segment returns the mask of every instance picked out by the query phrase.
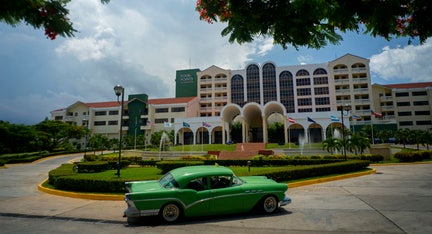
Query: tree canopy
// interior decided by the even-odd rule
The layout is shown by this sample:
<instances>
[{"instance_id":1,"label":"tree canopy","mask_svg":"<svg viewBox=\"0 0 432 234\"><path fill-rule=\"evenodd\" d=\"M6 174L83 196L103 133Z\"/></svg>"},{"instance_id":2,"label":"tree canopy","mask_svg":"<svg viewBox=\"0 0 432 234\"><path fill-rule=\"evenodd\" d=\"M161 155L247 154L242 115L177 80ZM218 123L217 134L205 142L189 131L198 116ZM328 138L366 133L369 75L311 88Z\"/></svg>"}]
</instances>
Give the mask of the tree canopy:
<instances>
[{"instance_id":1,"label":"tree canopy","mask_svg":"<svg viewBox=\"0 0 432 234\"><path fill-rule=\"evenodd\" d=\"M329 43L337 44L344 39L340 34L349 31L362 32L375 37L380 36L388 40L395 37L403 37L418 38L422 44L425 40L432 35L432 1L428 0L293 0L289 1L285 0L197 0L196 10L200 13L200 19L210 23L219 21L227 23L227 27L221 32L223 36L229 35L229 41L241 43L250 42L258 36L272 37L275 44L279 44L285 49L289 44L297 48L301 46L312 48L320 48L325 46Z\"/></svg>"},{"instance_id":2,"label":"tree canopy","mask_svg":"<svg viewBox=\"0 0 432 234\"><path fill-rule=\"evenodd\" d=\"M23 22L37 29L43 28L46 36L53 41L58 35L65 37L73 37L77 30L73 28L72 22L68 18L69 11L65 6L72 0L0 0L0 21L10 25L15 26ZM102 3L106 3L110 0L101 0Z\"/></svg>"},{"instance_id":3,"label":"tree canopy","mask_svg":"<svg viewBox=\"0 0 432 234\"><path fill-rule=\"evenodd\" d=\"M418 38L421 43L425 42L428 37L432 36L432 1L428 0L290 0L197 0L196 9L199 13L201 19L210 23L219 21L227 23L227 27L222 30L221 35L228 36L231 43L236 42L240 43L251 42L258 36L272 37L275 44L280 44L284 49L291 45L297 48L301 46L312 48L321 48L329 44L337 44L343 40L341 33L352 31L390 39L396 37L403 37ZM43 28L48 39L54 40L57 35L65 37L73 37L76 30L68 17L69 11L65 6L72 0L0 0L0 22L15 26L22 22L30 25L37 29ZM101 0L103 4L110 0Z\"/></svg>"}]
</instances>

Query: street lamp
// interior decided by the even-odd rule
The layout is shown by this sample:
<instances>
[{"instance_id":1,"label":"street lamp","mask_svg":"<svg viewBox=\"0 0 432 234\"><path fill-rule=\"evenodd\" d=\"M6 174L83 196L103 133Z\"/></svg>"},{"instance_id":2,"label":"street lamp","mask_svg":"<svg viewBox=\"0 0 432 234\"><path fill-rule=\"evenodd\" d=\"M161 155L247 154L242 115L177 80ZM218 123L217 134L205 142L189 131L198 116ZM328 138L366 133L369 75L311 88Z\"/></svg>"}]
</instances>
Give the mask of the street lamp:
<instances>
[{"instance_id":1,"label":"street lamp","mask_svg":"<svg viewBox=\"0 0 432 234\"><path fill-rule=\"evenodd\" d=\"M117 85L114 87L114 91L117 97L117 101L119 101L120 94L121 96L121 106L120 119L120 123L119 142L119 149L117 165L117 172L116 174L119 178L120 176L121 159L122 143L122 130L123 112L124 94L124 89L121 85Z\"/></svg>"},{"instance_id":2,"label":"street lamp","mask_svg":"<svg viewBox=\"0 0 432 234\"><path fill-rule=\"evenodd\" d=\"M345 131L344 120L344 112L346 109L346 113L345 116L347 116L349 112L350 106L347 105L343 106L341 104L340 108L341 114L342 132L342 136L343 152L345 162L347 160L346 151Z\"/></svg>"}]
</instances>

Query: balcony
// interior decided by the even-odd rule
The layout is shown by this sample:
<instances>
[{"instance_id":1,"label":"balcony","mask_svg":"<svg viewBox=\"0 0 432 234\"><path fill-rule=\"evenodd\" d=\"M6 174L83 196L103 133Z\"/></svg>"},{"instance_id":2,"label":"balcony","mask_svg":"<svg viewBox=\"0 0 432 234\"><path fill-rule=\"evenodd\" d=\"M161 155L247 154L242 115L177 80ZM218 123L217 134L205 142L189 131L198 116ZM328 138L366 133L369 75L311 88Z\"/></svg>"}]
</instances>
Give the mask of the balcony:
<instances>
[{"instance_id":1,"label":"balcony","mask_svg":"<svg viewBox=\"0 0 432 234\"><path fill-rule=\"evenodd\" d=\"M359 94L367 94L369 93L369 89L367 88L357 88L353 89L353 92Z\"/></svg>"},{"instance_id":2,"label":"balcony","mask_svg":"<svg viewBox=\"0 0 432 234\"><path fill-rule=\"evenodd\" d=\"M351 69L352 73L357 72L366 72L366 67L355 67L357 68L353 68Z\"/></svg>"},{"instance_id":3,"label":"balcony","mask_svg":"<svg viewBox=\"0 0 432 234\"><path fill-rule=\"evenodd\" d=\"M341 68L337 69L333 69L333 72L336 73L348 73L348 68Z\"/></svg>"},{"instance_id":4,"label":"balcony","mask_svg":"<svg viewBox=\"0 0 432 234\"><path fill-rule=\"evenodd\" d=\"M349 83L349 79L347 78L345 79L335 79L334 82L336 84Z\"/></svg>"},{"instance_id":5,"label":"balcony","mask_svg":"<svg viewBox=\"0 0 432 234\"><path fill-rule=\"evenodd\" d=\"M394 110L394 106L381 106L381 108L384 112L385 109L385 111Z\"/></svg>"},{"instance_id":6,"label":"balcony","mask_svg":"<svg viewBox=\"0 0 432 234\"><path fill-rule=\"evenodd\" d=\"M334 91L338 94L341 94L350 93L350 89L338 89Z\"/></svg>"},{"instance_id":7,"label":"balcony","mask_svg":"<svg viewBox=\"0 0 432 234\"><path fill-rule=\"evenodd\" d=\"M64 121L67 122L71 122L75 121L75 118L77 117L73 116L65 116L65 117Z\"/></svg>"}]
</instances>

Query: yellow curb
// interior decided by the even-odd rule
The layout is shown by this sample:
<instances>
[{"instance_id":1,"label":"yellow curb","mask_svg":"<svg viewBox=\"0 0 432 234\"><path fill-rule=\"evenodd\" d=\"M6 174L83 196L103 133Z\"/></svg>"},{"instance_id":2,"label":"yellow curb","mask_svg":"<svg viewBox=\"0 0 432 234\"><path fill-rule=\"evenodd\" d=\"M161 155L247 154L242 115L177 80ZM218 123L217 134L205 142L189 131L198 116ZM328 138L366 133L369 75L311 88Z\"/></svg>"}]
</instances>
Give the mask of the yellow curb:
<instances>
[{"instance_id":1,"label":"yellow curb","mask_svg":"<svg viewBox=\"0 0 432 234\"><path fill-rule=\"evenodd\" d=\"M106 200L117 201L124 200L124 195L115 195L103 194L85 193L81 193L65 191L58 190L49 188L43 187L43 184L49 179L46 179L38 185L38 190L49 194L68 197L75 198L87 199L92 200Z\"/></svg>"},{"instance_id":2,"label":"yellow curb","mask_svg":"<svg viewBox=\"0 0 432 234\"><path fill-rule=\"evenodd\" d=\"M334 176L326 178L313 179L299 182L288 183L289 188L294 188L309 185L320 183L328 182L338 180L352 178L366 175L375 174L377 170L373 169L368 171L363 172L351 173L350 174Z\"/></svg>"}]
</instances>

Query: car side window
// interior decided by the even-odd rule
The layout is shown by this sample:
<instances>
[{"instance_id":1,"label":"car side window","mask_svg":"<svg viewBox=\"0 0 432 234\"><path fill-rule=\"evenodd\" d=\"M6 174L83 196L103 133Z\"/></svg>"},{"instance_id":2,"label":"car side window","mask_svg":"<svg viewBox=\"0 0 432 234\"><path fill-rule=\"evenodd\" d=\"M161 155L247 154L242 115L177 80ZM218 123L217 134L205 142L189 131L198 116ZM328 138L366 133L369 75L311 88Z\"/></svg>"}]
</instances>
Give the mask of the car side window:
<instances>
[{"instance_id":1,"label":"car side window","mask_svg":"<svg viewBox=\"0 0 432 234\"><path fill-rule=\"evenodd\" d=\"M210 176L211 188L214 189L230 187L231 177L229 176L212 176L211 178Z\"/></svg>"},{"instance_id":2,"label":"car side window","mask_svg":"<svg viewBox=\"0 0 432 234\"><path fill-rule=\"evenodd\" d=\"M190 181L186 186L187 189L192 189L198 191L200 191L208 189L207 182L207 178L205 177L199 177L201 178L196 178Z\"/></svg>"}]
</instances>

